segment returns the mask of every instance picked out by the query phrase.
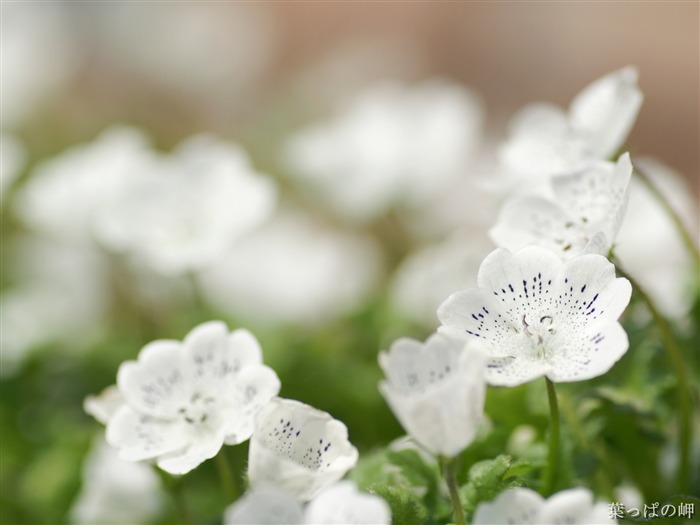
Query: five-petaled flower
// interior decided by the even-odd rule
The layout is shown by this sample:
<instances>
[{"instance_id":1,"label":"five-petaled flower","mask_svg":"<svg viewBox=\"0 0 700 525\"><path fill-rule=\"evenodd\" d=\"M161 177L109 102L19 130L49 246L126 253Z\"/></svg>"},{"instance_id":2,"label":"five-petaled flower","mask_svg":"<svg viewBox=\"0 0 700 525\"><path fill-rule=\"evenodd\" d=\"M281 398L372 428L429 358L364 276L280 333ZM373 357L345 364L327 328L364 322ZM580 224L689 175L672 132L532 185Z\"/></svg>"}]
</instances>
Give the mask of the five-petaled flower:
<instances>
[{"instance_id":1,"label":"five-petaled flower","mask_svg":"<svg viewBox=\"0 0 700 525\"><path fill-rule=\"evenodd\" d=\"M252 487L272 484L285 489L302 501L308 501L344 476L347 471L354 467L358 459L358 451L348 440L347 427L327 413L300 402L287 399L275 398L263 409L257 418L255 431L250 442L248 476Z\"/></svg>"},{"instance_id":2,"label":"five-petaled flower","mask_svg":"<svg viewBox=\"0 0 700 525\"><path fill-rule=\"evenodd\" d=\"M478 348L478 342L452 339L436 333L424 343L408 338L399 339L392 345L388 353L381 353L379 362L388 380L380 382L380 391L406 431L419 443L433 454L452 457L458 454L473 441L483 414L486 386L484 376L487 358Z\"/></svg>"},{"instance_id":3,"label":"five-petaled flower","mask_svg":"<svg viewBox=\"0 0 700 525\"><path fill-rule=\"evenodd\" d=\"M629 343L626 333L617 320L629 302L631 295L631 284L625 279L615 277L615 268L605 257L595 254L580 255L563 263L551 250L531 245L515 253L501 248L488 255L480 267L477 280L478 287L453 293L438 309L438 317L442 324L440 331L451 336L476 338L483 342L490 359L486 373L487 383L512 387L545 375L554 382L569 382L593 378L607 372L626 351Z\"/></svg>"},{"instance_id":4,"label":"five-petaled flower","mask_svg":"<svg viewBox=\"0 0 700 525\"><path fill-rule=\"evenodd\" d=\"M241 328L230 333L224 323L213 321L195 327L182 341L159 340L146 345L140 352L138 360L123 363L118 370L117 385L125 402L109 417L107 424L107 442L120 450L121 459L136 461L154 459L160 468L174 474L184 474L218 453L223 444L239 444L252 435L255 415L279 392L280 382L274 371L263 364L260 346L252 334Z\"/></svg>"}]
</instances>

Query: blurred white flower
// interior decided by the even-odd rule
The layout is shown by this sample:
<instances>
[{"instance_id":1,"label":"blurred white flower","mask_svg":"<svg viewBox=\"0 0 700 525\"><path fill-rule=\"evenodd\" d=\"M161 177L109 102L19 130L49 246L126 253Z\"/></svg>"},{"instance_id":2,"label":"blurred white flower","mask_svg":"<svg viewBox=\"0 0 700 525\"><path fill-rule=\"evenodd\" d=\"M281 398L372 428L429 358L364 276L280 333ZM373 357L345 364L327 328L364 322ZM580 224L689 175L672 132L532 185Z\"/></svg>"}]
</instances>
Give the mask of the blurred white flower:
<instances>
[{"instance_id":1,"label":"blurred white flower","mask_svg":"<svg viewBox=\"0 0 700 525\"><path fill-rule=\"evenodd\" d=\"M511 121L509 138L500 149L499 157L505 171L531 185L537 178L546 180L551 175L567 173L573 170L579 170L591 161L608 160L623 144L636 119L643 97L637 85L637 70L632 67L627 67L608 74L590 84L575 97L569 108L568 114L560 108L551 104L537 103L524 107Z\"/></svg>"},{"instance_id":2,"label":"blurred white flower","mask_svg":"<svg viewBox=\"0 0 700 525\"><path fill-rule=\"evenodd\" d=\"M95 440L83 466L82 487L70 511L71 522L78 524L130 524L151 523L158 518L164 507L164 497L160 489L160 482L157 476L149 466L119 459L116 451L105 443L103 436Z\"/></svg>"},{"instance_id":3,"label":"blurred white flower","mask_svg":"<svg viewBox=\"0 0 700 525\"><path fill-rule=\"evenodd\" d=\"M390 287L391 301L398 311L412 320L432 328L437 328L438 323L436 312L438 307L451 292L466 288L475 281L479 266L486 255L493 250L493 245L482 232L459 230L441 241L422 247L404 259L394 274Z\"/></svg>"},{"instance_id":4,"label":"blurred white flower","mask_svg":"<svg viewBox=\"0 0 700 525\"><path fill-rule=\"evenodd\" d=\"M627 211L615 244L615 253L625 270L635 277L653 299L662 312L677 319L683 317L689 310L693 296L692 280L695 278L692 259L682 241L676 226L647 187L637 177L632 177ZM680 175L658 161L646 158L635 162L648 176L656 188L662 193L679 216L692 238L698 240L698 206L689 189Z\"/></svg>"},{"instance_id":5,"label":"blurred white flower","mask_svg":"<svg viewBox=\"0 0 700 525\"><path fill-rule=\"evenodd\" d=\"M387 502L381 497L359 491L354 482L345 480L338 482L325 490L315 498L309 502L305 511L305 523L312 525L391 525L391 510Z\"/></svg>"},{"instance_id":6,"label":"blurred white flower","mask_svg":"<svg viewBox=\"0 0 700 525\"><path fill-rule=\"evenodd\" d=\"M179 146L171 155L161 159L152 171L134 182L120 198L112 202L102 213L97 228L100 239L110 248L142 259L154 269L165 274L183 273L212 264L239 238L266 220L272 212L276 201L276 188L273 181L253 171L244 152L234 145L223 142L209 136L201 135L190 138Z\"/></svg>"},{"instance_id":7,"label":"blurred white flower","mask_svg":"<svg viewBox=\"0 0 700 525\"><path fill-rule=\"evenodd\" d=\"M25 149L21 142L11 135L4 132L0 134L0 202L5 201L5 191L9 188L20 173L24 166L26 161L26 154Z\"/></svg>"},{"instance_id":8,"label":"blurred white flower","mask_svg":"<svg viewBox=\"0 0 700 525\"><path fill-rule=\"evenodd\" d=\"M590 490L585 488L576 488L562 491L551 496L546 500L535 491L521 487L516 487L502 492L496 499L489 503L482 503L477 506L473 521L473 525L484 525L514 523L522 525L550 525L561 524L584 525L602 525L618 523L610 516L608 504L601 502L596 503Z\"/></svg>"},{"instance_id":9,"label":"blurred white flower","mask_svg":"<svg viewBox=\"0 0 700 525\"><path fill-rule=\"evenodd\" d=\"M280 382L273 370L262 364L261 346L250 332L240 329L230 333L222 322L207 322L193 329L182 342L167 340L153 341L141 350L138 361L125 362L119 368L117 384L125 402L107 421L107 442L120 449L120 458L132 461L155 459L159 467L173 474L184 474L218 453L224 443L231 445L243 442L252 435L254 417L269 400L279 392Z\"/></svg>"},{"instance_id":10,"label":"blurred white flower","mask_svg":"<svg viewBox=\"0 0 700 525\"><path fill-rule=\"evenodd\" d=\"M102 333L109 300L104 261L92 251L53 242L25 237L11 245L2 273L15 283L5 290L0 297L1 340L0 367L2 376L9 376L19 368L29 352L49 344L59 344L61 348L71 352L82 351L90 347Z\"/></svg>"},{"instance_id":11,"label":"blurred white flower","mask_svg":"<svg viewBox=\"0 0 700 525\"><path fill-rule=\"evenodd\" d=\"M219 308L237 317L261 322L320 323L361 305L373 290L381 272L382 261L378 245L369 237L337 230L311 217L295 212L283 212L270 222L240 241L218 264L199 274L202 290L206 298Z\"/></svg>"},{"instance_id":12,"label":"blurred white flower","mask_svg":"<svg viewBox=\"0 0 700 525\"><path fill-rule=\"evenodd\" d=\"M340 481L326 489L304 507L291 493L278 487L264 486L251 489L238 501L227 508L224 517L224 525L299 525L303 524L340 525L389 525L391 521L391 511L388 504L380 497L358 491L356 485L350 481Z\"/></svg>"},{"instance_id":13,"label":"blurred white flower","mask_svg":"<svg viewBox=\"0 0 700 525\"><path fill-rule=\"evenodd\" d=\"M3 2L0 36L0 47L2 51L2 113L0 127L4 130L15 127L39 109L49 96L68 80L77 67L81 58L78 43L75 37L75 31L70 26L66 11L67 5L61 2Z\"/></svg>"},{"instance_id":14,"label":"blurred white flower","mask_svg":"<svg viewBox=\"0 0 700 525\"><path fill-rule=\"evenodd\" d=\"M90 395L84 400L83 407L84 411L95 418L99 422L106 425L110 419L124 403L124 398L116 385L112 385L107 387L97 395Z\"/></svg>"},{"instance_id":15,"label":"blurred white flower","mask_svg":"<svg viewBox=\"0 0 700 525\"><path fill-rule=\"evenodd\" d=\"M490 358L485 378L492 385L515 386L545 375L553 382L569 382L593 378L607 372L627 350L629 343L626 333L617 320L628 304L631 296L631 284L625 279L615 277L615 268L605 257L595 254L581 255L563 262L552 251L536 246L531 246L514 253L502 248L494 251L482 262L477 279L477 287L453 293L438 309L438 317L442 324L439 331L455 337L478 338Z\"/></svg>"},{"instance_id":16,"label":"blurred white flower","mask_svg":"<svg viewBox=\"0 0 700 525\"><path fill-rule=\"evenodd\" d=\"M380 353L379 362L387 379L380 383L380 391L405 430L420 444L436 456L455 457L473 441L483 415L486 386L484 377L487 360L486 355L478 349L478 342L449 338L435 333L424 343L408 338L402 338L393 343L388 353Z\"/></svg>"},{"instance_id":17,"label":"blurred white flower","mask_svg":"<svg viewBox=\"0 0 700 525\"><path fill-rule=\"evenodd\" d=\"M554 199L536 196L514 196L504 204L496 224L488 233L497 245L512 250L516 250L532 244L542 246L556 252L563 260L582 253L598 253L606 255L612 246L623 219L627 204L627 189L632 171L632 165L629 154L623 154L616 163L602 161L591 165L580 171L552 177L551 182Z\"/></svg>"},{"instance_id":18,"label":"blurred white flower","mask_svg":"<svg viewBox=\"0 0 700 525\"><path fill-rule=\"evenodd\" d=\"M339 480L358 462L358 451L348 440L347 427L341 422L332 418L329 414L294 400L275 398L261 412L256 422L256 427L250 442L248 476L252 487L272 485L284 488L302 501L313 499L323 490Z\"/></svg>"},{"instance_id":19,"label":"blurred white flower","mask_svg":"<svg viewBox=\"0 0 700 525\"><path fill-rule=\"evenodd\" d=\"M432 199L451 181L464 174L469 158L479 139L484 112L476 96L462 86L433 80L411 88L393 84L382 84L360 93L345 110L329 122L303 130L289 140L283 157L294 173L311 186L327 203L331 210L350 220L361 221L373 220L393 207L420 208Z\"/></svg>"},{"instance_id":20,"label":"blurred white flower","mask_svg":"<svg viewBox=\"0 0 700 525\"><path fill-rule=\"evenodd\" d=\"M73 241L85 242L94 240L94 227L100 216L112 201L118 200L134 181L153 169L154 158L145 135L135 129L123 127L115 127L107 130L91 143L74 147L39 165L33 172L30 179L18 192L14 200L14 211L27 225L40 232L49 234L57 238Z\"/></svg>"},{"instance_id":21,"label":"blurred white flower","mask_svg":"<svg viewBox=\"0 0 700 525\"><path fill-rule=\"evenodd\" d=\"M163 3L138 2L132 5L108 2L85 6L92 15L98 41L98 52L104 52L106 61L143 76L175 92L191 96L196 103L212 105L212 109L228 110L231 105L240 104L241 95L259 81L270 62L274 51L273 28L264 8L257 4L234 3L183 2Z\"/></svg>"}]
</instances>

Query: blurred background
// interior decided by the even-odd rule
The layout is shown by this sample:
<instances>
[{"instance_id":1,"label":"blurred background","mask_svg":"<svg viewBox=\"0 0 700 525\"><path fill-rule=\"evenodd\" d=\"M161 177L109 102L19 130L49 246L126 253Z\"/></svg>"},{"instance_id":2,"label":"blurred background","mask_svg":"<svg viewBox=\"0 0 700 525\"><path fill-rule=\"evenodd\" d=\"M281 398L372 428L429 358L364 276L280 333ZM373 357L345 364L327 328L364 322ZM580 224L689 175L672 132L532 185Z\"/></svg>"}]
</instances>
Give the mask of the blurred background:
<instances>
[{"instance_id":1,"label":"blurred background","mask_svg":"<svg viewBox=\"0 0 700 525\"><path fill-rule=\"evenodd\" d=\"M281 376L282 394L327 410L346 423L362 455L385 445L403 433L377 392L377 354L399 336L425 337L436 328L435 307L454 290L473 285L480 260L494 248L485 234L495 219L501 196L485 191L498 176L497 147L505 140L509 118L529 102L546 101L566 108L579 91L595 79L629 65L637 68L644 103L625 147L632 155L659 158L687 227L697 232L699 179L700 6L685 2L2 2L2 255L2 415L2 523L170 522L173 514L150 470L127 472L102 445L102 429L82 409L83 399L114 383L119 363L136 357L142 346L155 338L181 338L197 324L214 318L251 329L261 341L266 361ZM654 227L627 222L650 252L632 256L652 268L643 276L661 287L658 300L692 343L688 265L662 216ZM546 409L528 388L490 394L492 420L502 425L497 442L504 446L521 422L508 413L508 406L523 406L524 420L541 439L546 427ZM212 466L205 463L183 482L198 516L215 524L224 505ZM670 417L667 409L654 413L654 392L645 391L641 410L655 415L661 437L646 451L666 474L674 457L662 431ZM628 481L649 499L663 491L653 472L612 472L614 485ZM633 339L646 347L644 370L654 369L658 348L644 331L646 317L631 318ZM615 415L615 396L596 396L600 411L587 409L592 432ZM641 365L622 362L616 376L628 396L648 386L641 371L627 384L625 373ZM242 472L246 446L226 448L231 461ZM397 130L403 137L392 144L382 130ZM221 183L219 172L235 173L235 184ZM134 488L153 496L136 506ZM612 437L610 449L624 455L624 443ZM124 501L132 502L134 514L122 515ZM138 481L113 486L119 476ZM198 186L186 176L201 173ZM172 210L189 210L184 219Z\"/></svg>"}]
</instances>

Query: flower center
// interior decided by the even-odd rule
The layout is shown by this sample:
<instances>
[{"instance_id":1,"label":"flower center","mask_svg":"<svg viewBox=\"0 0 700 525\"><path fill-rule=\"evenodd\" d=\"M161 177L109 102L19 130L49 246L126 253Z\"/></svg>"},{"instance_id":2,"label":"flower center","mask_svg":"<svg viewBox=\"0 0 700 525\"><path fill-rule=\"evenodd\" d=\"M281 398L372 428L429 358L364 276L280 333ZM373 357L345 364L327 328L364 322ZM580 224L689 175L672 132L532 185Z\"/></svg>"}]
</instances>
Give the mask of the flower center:
<instances>
[{"instance_id":1,"label":"flower center","mask_svg":"<svg viewBox=\"0 0 700 525\"><path fill-rule=\"evenodd\" d=\"M204 425L210 417L210 413L215 400L213 397L209 396L204 397L199 393L195 393L191 396L189 405L180 407L178 413L186 423L199 426Z\"/></svg>"},{"instance_id":2,"label":"flower center","mask_svg":"<svg viewBox=\"0 0 700 525\"><path fill-rule=\"evenodd\" d=\"M526 313L522 318L523 332L526 336L535 357L539 359L546 360L551 357L551 352L548 342L557 332L553 317L549 315L540 316L539 319L530 317Z\"/></svg>"}]
</instances>

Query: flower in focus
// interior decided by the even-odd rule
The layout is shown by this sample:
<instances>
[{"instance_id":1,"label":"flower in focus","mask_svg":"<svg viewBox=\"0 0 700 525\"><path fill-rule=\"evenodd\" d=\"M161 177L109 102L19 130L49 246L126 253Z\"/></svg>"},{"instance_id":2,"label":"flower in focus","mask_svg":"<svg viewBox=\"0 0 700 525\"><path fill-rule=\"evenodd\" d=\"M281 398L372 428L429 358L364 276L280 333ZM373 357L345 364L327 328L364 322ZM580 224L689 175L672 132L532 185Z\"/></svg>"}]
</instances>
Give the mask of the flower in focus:
<instances>
[{"instance_id":1,"label":"flower in focus","mask_svg":"<svg viewBox=\"0 0 700 525\"><path fill-rule=\"evenodd\" d=\"M90 524L127 523L131 524L150 523L157 519L164 507L164 497L160 490L160 479L147 465L120 460L116 451L105 443L104 439L101 435L96 441L84 463L82 488L70 510L71 522L78 524Z\"/></svg>"},{"instance_id":2,"label":"flower in focus","mask_svg":"<svg viewBox=\"0 0 700 525\"><path fill-rule=\"evenodd\" d=\"M391 521L391 511L389 505L380 497L358 491L356 485L350 481L339 481L322 492L304 507L293 495L283 489L271 486L265 486L251 489L241 499L226 510L224 518L224 525L246 525L250 524L267 525L293 525L298 524L317 525L389 525Z\"/></svg>"},{"instance_id":3,"label":"flower in focus","mask_svg":"<svg viewBox=\"0 0 700 525\"><path fill-rule=\"evenodd\" d=\"M424 343L408 338L402 338L393 343L388 353L380 354L379 362L387 378L380 383L380 391L404 428L417 442L435 455L454 457L467 447L474 439L483 414L486 386L484 376L487 360L486 355L477 348L479 342L451 339L436 333Z\"/></svg>"},{"instance_id":4,"label":"flower in focus","mask_svg":"<svg viewBox=\"0 0 700 525\"><path fill-rule=\"evenodd\" d=\"M608 160L623 144L637 116L643 97L637 85L637 71L632 67L627 67L606 75L590 84L575 97L569 108L568 114L558 107L550 104L536 103L523 108L511 121L509 139L504 143L499 152L500 161L509 173L515 176L526 175L529 182L534 177L546 178L552 175L566 173L580 169L591 161Z\"/></svg>"},{"instance_id":5,"label":"flower in focus","mask_svg":"<svg viewBox=\"0 0 700 525\"><path fill-rule=\"evenodd\" d=\"M98 233L103 242L116 251L129 253L144 260L153 268L165 274L181 273L213 264L239 238L266 220L272 212L276 201L276 189L272 181L254 172L244 152L235 146L201 134L189 139L179 146L173 154L160 160L151 172L135 181L121 199L112 202L100 217Z\"/></svg>"},{"instance_id":6,"label":"flower in focus","mask_svg":"<svg viewBox=\"0 0 700 525\"><path fill-rule=\"evenodd\" d=\"M601 161L578 172L553 177L551 183L554 199L535 196L515 196L506 202L502 209L496 224L489 232L495 243L502 247L515 250L534 244L548 248L564 259L583 253L596 253L607 254L614 241L623 219L627 203L627 187L633 170L629 154L624 154L614 163Z\"/></svg>"},{"instance_id":7,"label":"flower in focus","mask_svg":"<svg viewBox=\"0 0 700 525\"><path fill-rule=\"evenodd\" d=\"M535 491L521 487L517 487L505 491L490 503L481 503L476 509L473 521L473 525L483 525L501 523L517 523L523 525L544 525L557 524L588 525L592 524L601 525L618 523L615 519L610 517L608 504L600 502L595 504L593 495L589 489L583 488L576 488L562 491L553 495L546 500Z\"/></svg>"},{"instance_id":8,"label":"flower in focus","mask_svg":"<svg viewBox=\"0 0 700 525\"><path fill-rule=\"evenodd\" d=\"M306 324L317 324L358 307L374 289L381 272L381 255L378 246L371 237L337 230L303 213L284 212L239 242L217 264L198 274L204 296L213 304L237 318L266 323L282 322Z\"/></svg>"},{"instance_id":9,"label":"flower in focus","mask_svg":"<svg viewBox=\"0 0 700 525\"><path fill-rule=\"evenodd\" d=\"M483 111L475 95L463 87L443 82L434 81L411 88L393 84L383 84L362 92L354 99L347 109L330 122L301 131L288 142L284 157L291 169L327 200L332 210L349 219L359 222L373 220L395 206L419 208L437 195L450 181L463 174L480 134Z\"/></svg>"},{"instance_id":10,"label":"flower in focus","mask_svg":"<svg viewBox=\"0 0 700 525\"><path fill-rule=\"evenodd\" d=\"M261 412L256 423L255 431L250 441L248 474L251 486L274 485L285 489L304 502L312 499L324 489L336 482L357 463L358 451L348 440L346 426L326 413L294 400L277 398L271 401Z\"/></svg>"},{"instance_id":11,"label":"flower in focus","mask_svg":"<svg viewBox=\"0 0 700 525\"><path fill-rule=\"evenodd\" d=\"M487 383L494 385L515 386L544 375L554 382L568 382L588 379L604 374L626 352L629 344L626 333L617 320L630 301L632 285L625 279L615 277L615 268L605 257L595 254L580 255L563 263L554 252L532 245L514 253L498 248L483 260L477 279L477 287L453 293L438 309L438 317L442 324L439 330L449 336L475 338L484 343L484 348L490 358L486 373Z\"/></svg>"},{"instance_id":12,"label":"flower in focus","mask_svg":"<svg viewBox=\"0 0 700 525\"><path fill-rule=\"evenodd\" d=\"M273 370L263 365L260 346L252 334L241 328L230 333L222 322L207 322L193 329L183 341L159 340L148 344L141 350L138 361L123 362L118 372L117 385L125 401L109 419L107 425L107 442L120 450L121 459L134 461L155 459L159 467L173 474L183 474L217 454L223 444L233 445L244 441L252 435L254 418L264 405L279 392L280 382ZM97 412L109 414L109 408Z\"/></svg>"}]
</instances>

